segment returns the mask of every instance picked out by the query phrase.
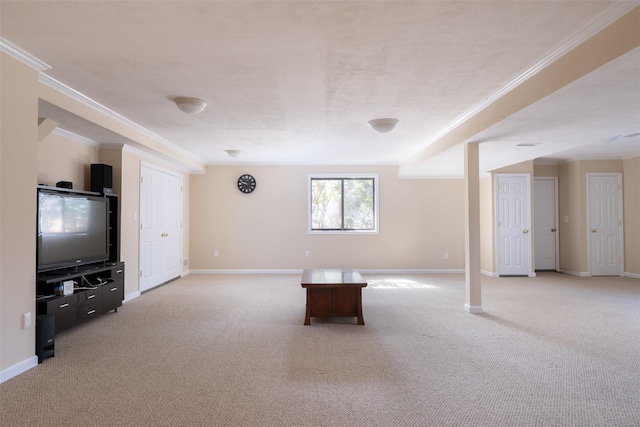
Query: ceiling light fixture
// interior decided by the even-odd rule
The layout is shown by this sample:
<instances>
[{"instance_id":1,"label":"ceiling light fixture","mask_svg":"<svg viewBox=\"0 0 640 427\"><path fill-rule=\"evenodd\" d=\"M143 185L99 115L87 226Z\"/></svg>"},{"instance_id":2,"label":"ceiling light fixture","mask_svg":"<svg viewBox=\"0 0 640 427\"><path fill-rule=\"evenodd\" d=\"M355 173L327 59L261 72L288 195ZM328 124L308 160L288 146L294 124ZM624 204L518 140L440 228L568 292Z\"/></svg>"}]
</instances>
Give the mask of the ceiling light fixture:
<instances>
[{"instance_id":1,"label":"ceiling light fixture","mask_svg":"<svg viewBox=\"0 0 640 427\"><path fill-rule=\"evenodd\" d=\"M202 112L208 104L203 100L198 98L182 97L178 97L173 100L179 109L184 112L188 114L196 114Z\"/></svg>"},{"instance_id":2,"label":"ceiling light fixture","mask_svg":"<svg viewBox=\"0 0 640 427\"><path fill-rule=\"evenodd\" d=\"M224 151L230 156L230 157L235 158L239 157L242 152L241 150L231 149L227 150Z\"/></svg>"},{"instance_id":3,"label":"ceiling light fixture","mask_svg":"<svg viewBox=\"0 0 640 427\"><path fill-rule=\"evenodd\" d=\"M371 128L380 133L388 133L394 129L399 120L394 118L380 118L378 119L370 120L368 123Z\"/></svg>"}]
</instances>

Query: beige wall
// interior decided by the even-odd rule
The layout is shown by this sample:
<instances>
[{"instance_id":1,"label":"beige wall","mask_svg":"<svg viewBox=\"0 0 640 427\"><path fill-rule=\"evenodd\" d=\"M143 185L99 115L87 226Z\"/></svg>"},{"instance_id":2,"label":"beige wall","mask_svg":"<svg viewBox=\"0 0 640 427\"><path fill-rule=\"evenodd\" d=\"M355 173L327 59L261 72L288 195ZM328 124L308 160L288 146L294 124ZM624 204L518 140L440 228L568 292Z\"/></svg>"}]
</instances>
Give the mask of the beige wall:
<instances>
[{"instance_id":1,"label":"beige wall","mask_svg":"<svg viewBox=\"0 0 640 427\"><path fill-rule=\"evenodd\" d=\"M384 167L208 166L204 175L191 175L191 270L221 270L250 269L279 270L309 268L330 268L351 267L361 269L464 269L463 206L463 180L405 180L397 178L397 167ZM380 235L308 235L307 178L309 173L380 173ZM243 173L251 173L257 180L257 190L249 195L239 193L235 181ZM448 252L449 259L444 260L444 252ZM214 250L218 251L219 257L213 257ZM310 257L304 257L308 249Z\"/></svg>"},{"instance_id":2,"label":"beige wall","mask_svg":"<svg viewBox=\"0 0 640 427\"><path fill-rule=\"evenodd\" d=\"M7 372L18 365L21 372L35 362L35 313L36 199L37 169L38 73L10 56L0 52L2 67L0 77L0 178L0 372ZM32 326L23 330L21 325L23 313L32 313Z\"/></svg>"},{"instance_id":3,"label":"beige wall","mask_svg":"<svg viewBox=\"0 0 640 427\"><path fill-rule=\"evenodd\" d=\"M534 165L534 177L558 177L559 171L559 164L554 164L552 165Z\"/></svg>"},{"instance_id":4,"label":"beige wall","mask_svg":"<svg viewBox=\"0 0 640 427\"><path fill-rule=\"evenodd\" d=\"M141 156L126 149L122 151L121 176L122 182L126 184L121 191L121 208L120 212L121 230L121 259L125 264L125 297L135 294L140 291L139 284L139 210L140 201L139 192L140 168Z\"/></svg>"},{"instance_id":5,"label":"beige wall","mask_svg":"<svg viewBox=\"0 0 640 427\"><path fill-rule=\"evenodd\" d=\"M581 253L585 251L586 245L586 239L584 231L586 226L586 217L583 204L584 197L581 193L581 170L579 162L570 162L559 166L558 190L559 200L559 222L558 226L559 240L559 270L577 274L587 271L586 257L582 257Z\"/></svg>"},{"instance_id":6,"label":"beige wall","mask_svg":"<svg viewBox=\"0 0 640 427\"><path fill-rule=\"evenodd\" d=\"M496 273L495 262L495 247L494 226L495 222L494 207L494 197L493 178L491 175L480 178L480 225L481 233L480 237L481 241L481 269L484 274L494 275Z\"/></svg>"},{"instance_id":7,"label":"beige wall","mask_svg":"<svg viewBox=\"0 0 640 427\"><path fill-rule=\"evenodd\" d=\"M90 164L99 162L98 152L98 148L83 144L52 132L37 145L37 152L38 184L53 186L60 181L70 181L73 185L73 189L86 191L90 190Z\"/></svg>"},{"instance_id":8,"label":"beige wall","mask_svg":"<svg viewBox=\"0 0 640 427\"><path fill-rule=\"evenodd\" d=\"M624 205L623 210L625 235L624 240L625 262L625 271L640 278L640 156L632 159L623 160L623 191Z\"/></svg>"},{"instance_id":9,"label":"beige wall","mask_svg":"<svg viewBox=\"0 0 640 427\"><path fill-rule=\"evenodd\" d=\"M589 275L589 267L587 243L587 173L598 173L609 172L616 173L623 172L623 162L619 160L591 161L575 161L559 165L559 222L560 270L574 274ZM629 187L624 193L638 191L639 183L625 180ZM625 226L624 238L626 241L629 231ZM625 264L625 272L629 267Z\"/></svg>"}]
</instances>

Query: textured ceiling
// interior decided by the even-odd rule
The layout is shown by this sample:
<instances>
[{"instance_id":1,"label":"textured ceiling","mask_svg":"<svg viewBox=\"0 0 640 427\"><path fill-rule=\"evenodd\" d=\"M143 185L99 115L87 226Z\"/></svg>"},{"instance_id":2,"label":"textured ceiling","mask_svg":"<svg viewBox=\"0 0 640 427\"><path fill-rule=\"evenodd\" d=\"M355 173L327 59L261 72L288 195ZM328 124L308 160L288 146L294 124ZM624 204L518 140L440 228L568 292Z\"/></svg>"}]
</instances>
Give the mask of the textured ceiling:
<instances>
[{"instance_id":1,"label":"textured ceiling","mask_svg":"<svg viewBox=\"0 0 640 427\"><path fill-rule=\"evenodd\" d=\"M186 151L203 163L326 164L402 164L409 161L454 122L620 4L609 1L480 1L228 1L1 1L0 36L53 67L43 73ZM640 132L640 49L635 49L554 93L459 142L481 142L481 169L488 170L524 160L640 156L640 136L621 138L602 147L605 139ZM60 122L59 127L105 144L132 141L94 125L44 102L40 113ZM461 145L420 163L406 173L413 176L458 176L462 170ZM182 114L171 101L175 96L196 96L209 102L204 112L196 115ZM368 119L393 116L401 120L393 133L377 134L367 126ZM240 158L232 159L224 152L228 149L243 150ZM517 144L534 142L540 145L514 148ZM623 2L627 11L638 2Z\"/></svg>"}]
</instances>

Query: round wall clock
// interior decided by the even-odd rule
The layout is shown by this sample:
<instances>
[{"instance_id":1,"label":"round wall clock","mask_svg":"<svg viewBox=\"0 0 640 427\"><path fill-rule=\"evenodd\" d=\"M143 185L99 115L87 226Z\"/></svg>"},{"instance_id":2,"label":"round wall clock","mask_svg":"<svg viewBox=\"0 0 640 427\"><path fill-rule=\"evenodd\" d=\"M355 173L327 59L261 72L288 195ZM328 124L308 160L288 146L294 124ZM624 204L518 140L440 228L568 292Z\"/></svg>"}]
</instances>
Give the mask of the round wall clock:
<instances>
[{"instance_id":1,"label":"round wall clock","mask_svg":"<svg viewBox=\"0 0 640 427\"><path fill-rule=\"evenodd\" d=\"M251 175L247 174L242 174L238 179L237 183L238 189L242 192L247 194L253 192L256 187L256 182L255 178Z\"/></svg>"}]
</instances>

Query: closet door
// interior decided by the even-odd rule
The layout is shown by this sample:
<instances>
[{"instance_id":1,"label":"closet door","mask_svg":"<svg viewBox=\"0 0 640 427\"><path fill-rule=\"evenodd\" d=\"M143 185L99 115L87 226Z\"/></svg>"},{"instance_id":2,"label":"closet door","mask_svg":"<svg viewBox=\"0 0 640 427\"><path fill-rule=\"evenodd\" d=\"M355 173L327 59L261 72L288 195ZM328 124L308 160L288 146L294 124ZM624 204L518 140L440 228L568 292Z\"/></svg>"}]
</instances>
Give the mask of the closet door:
<instances>
[{"instance_id":1,"label":"closet door","mask_svg":"<svg viewBox=\"0 0 640 427\"><path fill-rule=\"evenodd\" d=\"M530 215L529 207L530 203L529 174L496 174L497 200L496 212L497 228L497 243L498 275L532 275L531 266L531 258Z\"/></svg>"},{"instance_id":2,"label":"closet door","mask_svg":"<svg viewBox=\"0 0 640 427\"><path fill-rule=\"evenodd\" d=\"M140 189L140 292L147 290L180 276L181 272L182 244L182 178L165 171L146 165L141 166Z\"/></svg>"},{"instance_id":3,"label":"closet door","mask_svg":"<svg viewBox=\"0 0 640 427\"><path fill-rule=\"evenodd\" d=\"M556 270L557 266L557 253L556 249L558 244L557 237L557 221L556 194L557 180L554 178L535 178L534 181L534 250L535 270Z\"/></svg>"},{"instance_id":4,"label":"closet door","mask_svg":"<svg viewBox=\"0 0 640 427\"><path fill-rule=\"evenodd\" d=\"M622 188L622 175L618 173L607 174L603 173L588 173L587 178L587 208L589 266L591 275L596 276L612 275L617 276L623 273L623 247Z\"/></svg>"}]
</instances>

